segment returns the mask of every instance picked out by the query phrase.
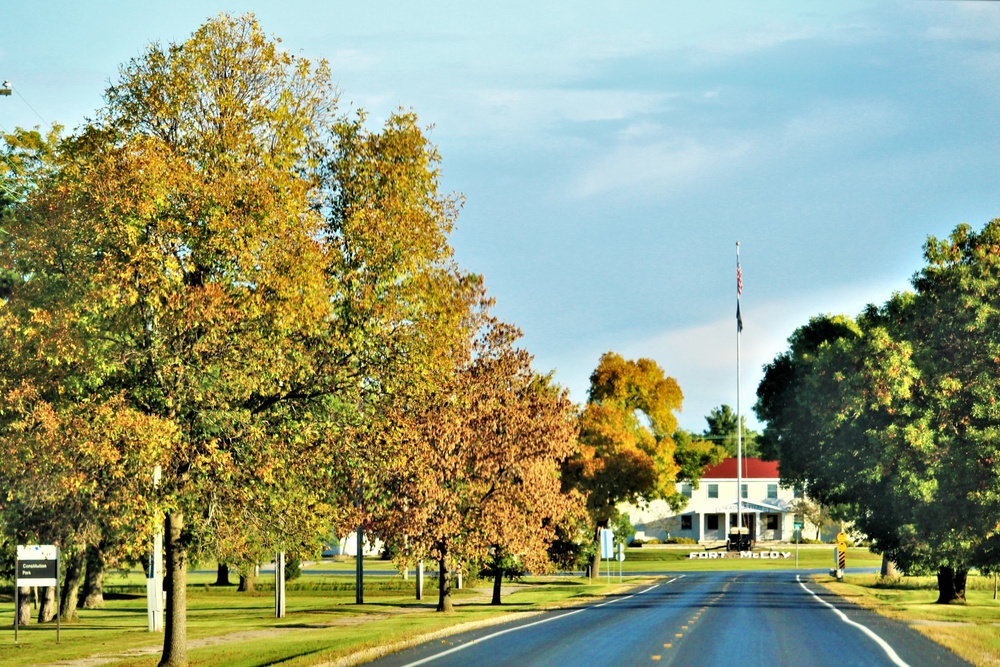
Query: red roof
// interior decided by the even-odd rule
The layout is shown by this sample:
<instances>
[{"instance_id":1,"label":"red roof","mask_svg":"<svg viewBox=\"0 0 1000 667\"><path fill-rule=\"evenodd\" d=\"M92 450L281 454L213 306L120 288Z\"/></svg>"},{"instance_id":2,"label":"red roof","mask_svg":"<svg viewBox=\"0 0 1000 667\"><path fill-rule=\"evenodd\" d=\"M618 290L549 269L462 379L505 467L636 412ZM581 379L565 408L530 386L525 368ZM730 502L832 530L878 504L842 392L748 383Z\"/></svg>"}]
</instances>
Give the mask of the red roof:
<instances>
[{"instance_id":1,"label":"red roof","mask_svg":"<svg viewBox=\"0 0 1000 667\"><path fill-rule=\"evenodd\" d=\"M779 479L778 462L774 461L763 461L757 458L742 458L743 467L742 474L743 479ZM702 476L703 479L737 479L737 458L727 458L717 465L707 468Z\"/></svg>"}]
</instances>

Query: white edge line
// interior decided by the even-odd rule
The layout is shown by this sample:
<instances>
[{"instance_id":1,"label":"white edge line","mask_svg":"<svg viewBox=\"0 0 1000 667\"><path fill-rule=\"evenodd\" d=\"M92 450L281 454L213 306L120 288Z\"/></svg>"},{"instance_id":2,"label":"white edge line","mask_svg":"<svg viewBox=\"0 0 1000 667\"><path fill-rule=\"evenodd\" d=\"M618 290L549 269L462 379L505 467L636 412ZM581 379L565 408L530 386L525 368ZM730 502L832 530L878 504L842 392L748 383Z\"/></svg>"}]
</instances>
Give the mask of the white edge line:
<instances>
[{"instance_id":1,"label":"white edge line","mask_svg":"<svg viewBox=\"0 0 1000 667\"><path fill-rule=\"evenodd\" d=\"M627 600L635 595L630 595L625 597L614 599L597 605L593 605L523 625L505 629L470 641L461 645L407 664L402 667L416 667L448 655L465 649L479 643L502 635L560 619L592 609L598 608L618 601ZM651 590L661 584L657 584L641 592ZM677 577L665 583L671 583L681 577Z\"/></svg>"},{"instance_id":2,"label":"white edge line","mask_svg":"<svg viewBox=\"0 0 1000 667\"><path fill-rule=\"evenodd\" d=\"M407 664L403 667L415 667L459 651L486 640L521 629L532 627L537 625L566 617L583 612L593 607L587 607L537 621L524 625L505 629L470 641L466 643L447 650Z\"/></svg>"},{"instance_id":3,"label":"white edge line","mask_svg":"<svg viewBox=\"0 0 1000 667\"><path fill-rule=\"evenodd\" d=\"M800 586L818 602L834 611L842 621L859 629L879 645L884 651L892 662L900 667L909 667L908 663L902 660L889 644L874 632L867 627L850 619L838 608L826 601L822 599L806 586L801 580L800 575L796 575L796 579Z\"/></svg>"}]
</instances>

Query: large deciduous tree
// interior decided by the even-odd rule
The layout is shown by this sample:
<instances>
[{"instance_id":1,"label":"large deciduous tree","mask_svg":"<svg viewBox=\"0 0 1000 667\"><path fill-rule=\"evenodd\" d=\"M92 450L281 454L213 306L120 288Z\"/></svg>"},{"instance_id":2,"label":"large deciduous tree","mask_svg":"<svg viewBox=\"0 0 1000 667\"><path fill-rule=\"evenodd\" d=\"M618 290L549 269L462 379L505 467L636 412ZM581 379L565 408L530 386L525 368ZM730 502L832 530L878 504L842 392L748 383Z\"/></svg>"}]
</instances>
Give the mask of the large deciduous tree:
<instances>
[{"instance_id":1,"label":"large deciduous tree","mask_svg":"<svg viewBox=\"0 0 1000 667\"><path fill-rule=\"evenodd\" d=\"M666 375L655 362L649 359L627 360L614 352L604 354L592 375L588 401L580 417L580 452L567 465L567 486L586 492L595 538L599 529L606 527L617 512L616 505L621 502L635 503L657 499L664 499L674 508L682 507L686 500L676 489L676 482L684 480L696 481L707 464L719 460L716 448L707 442L687 437L674 440L677 424L675 413L681 408L682 394L676 381ZM591 575L596 577L599 561L599 553L592 558Z\"/></svg>"},{"instance_id":2,"label":"large deciduous tree","mask_svg":"<svg viewBox=\"0 0 1000 667\"><path fill-rule=\"evenodd\" d=\"M390 498L385 492L386 473L393 467L400 438L395 436L396 415L420 403L421 398L452 364L447 353L460 331L461 316L467 307L463 274L455 268L448 239L456 220L461 198L440 191L440 157L411 112L393 113L378 132L366 127L364 114L337 123L333 129L331 150L321 166L323 229L329 252L326 273L332 296L330 328L313 347L321 351L319 370L326 384L338 390L323 404L332 445L335 505L340 509L336 529L346 532L360 526L374 527L374 517Z\"/></svg>"},{"instance_id":3,"label":"large deciduous tree","mask_svg":"<svg viewBox=\"0 0 1000 667\"><path fill-rule=\"evenodd\" d=\"M284 493L297 493L297 516L320 505L316 480L295 475L317 473L303 465L305 437L286 428L290 378L300 378L309 355L304 343L328 326L330 302L320 218L311 200L318 152L334 101L326 68L292 56L265 37L253 17L221 17L208 22L183 44L154 45L124 66L96 120L63 147L64 161L6 220L2 263L25 280L13 288L7 308L21 337L19 354L43 396L56 396L55 411L85 396L98 403L116 398L170 430L169 446L156 458L163 470L159 504L166 513L167 617L162 665L186 665L185 582L189 549L222 507L246 509L275 534L283 531L282 523L262 520Z\"/></svg>"},{"instance_id":4,"label":"large deciduous tree","mask_svg":"<svg viewBox=\"0 0 1000 667\"><path fill-rule=\"evenodd\" d=\"M854 324L833 318L818 318L792 336L792 349L769 365L758 393L758 417L768 422L764 440L778 449L783 473L801 479L821 501L846 503L857 526L871 537L875 547L909 572L927 569L938 572L939 602L964 601L965 576L971 566L994 566L993 544L1000 541L996 516L1000 515L1000 411L996 400L1000 385L1000 222L994 219L979 234L962 224L946 239L930 238L925 246L926 265L912 280L916 292L896 294L881 307L870 306Z\"/></svg>"},{"instance_id":5,"label":"large deciduous tree","mask_svg":"<svg viewBox=\"0 0 1000 667\"><path fill-rule=\"evenodd\" d=\"M383 532L394 539L401 558L431 558L440 566L438 611L451 611L451 571L477 562L515 560L524 568L538 572L547 568L547 549L557 526L581 499L561 492L560 464L576 450L573 408L565 392L531 370L529 354L513 345L521 333L485 313L489 302L481 301L466 314L463 337L455 341L451 351L452 365L443 379L415 405L400 413L403 443L390 485L391 503L380 519ZM470 294L481 300L481 286L469 283Z\"/></svg>"}]
</instances>

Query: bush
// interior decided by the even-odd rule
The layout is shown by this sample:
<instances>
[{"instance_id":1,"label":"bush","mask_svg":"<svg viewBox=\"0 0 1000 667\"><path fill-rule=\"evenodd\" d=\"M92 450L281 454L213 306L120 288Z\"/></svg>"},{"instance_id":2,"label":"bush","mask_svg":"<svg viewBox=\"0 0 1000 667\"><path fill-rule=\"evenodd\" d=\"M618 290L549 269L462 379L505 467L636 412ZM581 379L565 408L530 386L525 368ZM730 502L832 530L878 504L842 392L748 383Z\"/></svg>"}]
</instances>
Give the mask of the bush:
<instances>
[{"instance_id":1,"label":"bush","mask_svg":"<svg viewBox=\"0 0 1000 667\"><path fill-rule=\"evenodd\" d=\"M697 544L697 541L695 539L687 537L670 537L665 540L665 544L679 544L688 545Z\"/></svg>"}]
</instances>

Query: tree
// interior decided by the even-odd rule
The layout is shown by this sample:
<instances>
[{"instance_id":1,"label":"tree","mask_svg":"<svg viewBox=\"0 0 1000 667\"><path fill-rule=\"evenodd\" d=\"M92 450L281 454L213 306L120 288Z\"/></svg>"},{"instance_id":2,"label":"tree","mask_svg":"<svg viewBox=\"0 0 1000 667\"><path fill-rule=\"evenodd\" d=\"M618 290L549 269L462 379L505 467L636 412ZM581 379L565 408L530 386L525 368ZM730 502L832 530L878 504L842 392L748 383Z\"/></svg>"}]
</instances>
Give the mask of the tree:
<instances>
[{"instance_id":1,"label":"tree","mask_svg":"<svg viewBox=\"0 0 1000 667\"><path fill-rule=\"evenodd\" d=\"M815 539L822 540L822 531L826 528L836 525L836 516L844 511L840 508L832 508L816 501L805 497L796 499L793 503L792 508L795 514L800 515L808 522L816 528Z\"/></svg>"},{"instance_id":2,"label":"tree","mask_svg":"<svg viewBox=\"0 0 1000 667\"><path fill-rule=\"evenodd\" d=\"M129 409L156 423L170 443L157 459L164 472L157 504L166 513L167 613L162 665L185 665L186 564L193 545L223 533L214 529L220 506L254 517L257 529L269 531L272 543L314 521L310 511L323 511L320 471L308 466L314 431L291 428L298 415L285 406L302 397L289 386L309 372L305 343L328 325L330 304L320 220L310 195L318 188L312 175L334 100L327 70L282 51L263 35L254 18L221 16L205 24L186 43L155 46L124 66L96 120L61 148L64 157L57 174L45 179L7 219L3 264L25 280L14 288L7 308L22 335L16 354L29 364L42 396L58 396L67 405L86 395L97 404L119 397ZM287 521L270 521L275 510Z\"/></svg>"},{"instance_id":3,"label":"tree","mask_svg":"<svg viewBox=\"0 0 1000 667\"><path fill-rule=\"evenodd\" d=\"M909 572L929 570L938 572L939 604L964 600L965 579L969 567L993 564L1000 493L1000 443L995 436L1000 419L995 397L1000 386L1000 336L997 332L1000 288L1000 221L994 219L979 234L962 224L945 241L931 237L925 246L926 267L913 278L915 293L896 294L881 307L869 306L855 324L822 317L795 333L791 352L781 356L768 368L760 388L758 416L769 421L764 438L778 447L782 470L807 483L810 494L824 502L845 502L858 528L871 537L875 548Z\"/></svg>"},{"instance_id":4,"label":"tree","mask_svg":"<svg viewBox=\"0 0 1000 667\"><path fill-rule=\"evenodd\" d=\"M592 374L588 402L580 416L580 453L567 464L567 487L579 489L586 494L595 542L599 530L608 526L617 513L616 505L622 501L633 503L663 498L675 509L682 507L686 500L675 488L675 483L684 480L697 480L705 466L719 458L712 444L685 436L676 440L672 437L677 431L675 412L681 408L682 393L675 380L666 376L656 363L648 359L627 360L611 351L601 357L598 367ZM594 553L590 575L596 577L600 554Z\"/></svg>"},{"instance_id":5,"label":"tree","mask_svg":"<svg viewBox=\"0 0 1000 667\"><path fill-rule=\"evenodd\" d=\"M1 504L5 529L16 543L52 543L60 546L67 561L61 613L65 620L75 619L79 588L83 581L86 546L104 541L113 545L112 559L139 559L147 551L151 524L147 517L154 516L155 496L151 475L135 475L136 470L149 470L169 441L170 431L162 431L156 421L131 409L121 399L97 405L84 399L59 411L28 387L22 386L2 393L5 406L2 451L6 463L0 472L0 487L8 490Z\"/></svg>"},{"instance_id":6,"label":"tree","mask_svg":"<svg viewBox=\"0 0 1000 667\"><path fill-rule=\"evenodd\" d=\"M450 349L463 334L461 321L468 308L470 278L455 267L448 238L457 217L460 198L440 192L440 157L411 112L393 113L378 132L367 129L364 115L338 122L332 130L333 145L320 168L325 237L329 244L327 274L331 292L332 314L330 330L312 344L323 363L318 367L326 385L336 389L318 410L332 440L328 449L336 454L329 460L335 494L331 501L339 510L333 521L340 535L360 527L370 532L377 528L380 513L393 502L388 474L398 460L401 443L399 415L412 410L451 371Z\"/></svg>"},{"instance_id":7,"label":"tree","mask_svg":"<svg viewBox=\"0 0 1000 667\"><path fill-rule=\"evenodd\" d=\"M742 443L738 442L737 416L729 405L724 404L716 408L713 408L705 418L709 427L703 432L702 437L725 449L728 456L737 457L738 444L742 444L742 454L746 457L758 457L760 453L757 440L759 434L754 431L747 429L744 416L740 416L739 421L742 428Z\"/></svg>"},{"instance_id":8,"label":"tree","mask_svg":"<svg viewBox=\"0 0 1000 667\"><path fill-rule=\"evenodd\" d=\"M820 348L843 338L853 339L860 333L854 321L844 316L817 316L796 330L788 339L789 348L764 367L764 375L757 389L757 401L754 407L755 414L766 426L760 438L761 455L766 459L779 461L779 470L784 483L805 484L808 480L806 474L809 465L815 463L817 445L826 427L819 415L815 414L809 399L805 397L810 376L814 374ZM814 495L818 489L814 488L809 491Z\"/></svg>"},{"instance_id":9,"label":"tree","mask_svg":"<svg viewBox=\"0 0 1000 667\"><path fill-rule=\"evenodd\" d=\"M451 570L491 560L499 577L505 568L496 565L515 561L527 570L542 571L547 565L547 548L561 519L571 511L574 497L561 493L560 463L572 454L576 446L573 410L565 392L531 370L529 354L513 346L521 332L487 315L480 284L472 283L471 294L479 303L466 315L464 340L458 340L452 350L453 365L447 377L411 411L400 413L405 441L388 487L393 501L380 519L382 535L393 535L401 558L432 558L440 567L438 611L451 612Z\"/></svg>"}]
</instances>

